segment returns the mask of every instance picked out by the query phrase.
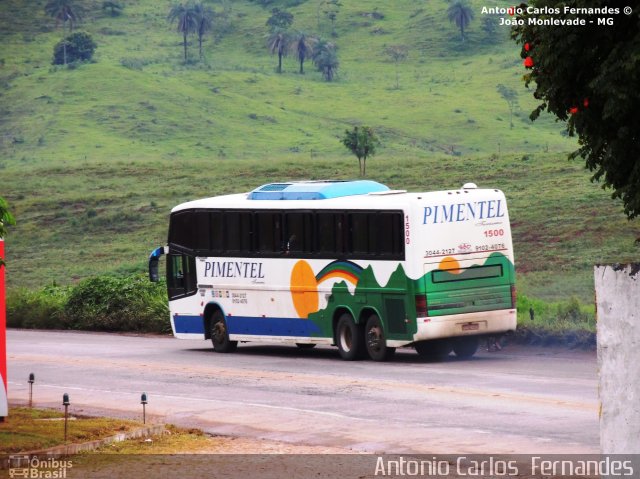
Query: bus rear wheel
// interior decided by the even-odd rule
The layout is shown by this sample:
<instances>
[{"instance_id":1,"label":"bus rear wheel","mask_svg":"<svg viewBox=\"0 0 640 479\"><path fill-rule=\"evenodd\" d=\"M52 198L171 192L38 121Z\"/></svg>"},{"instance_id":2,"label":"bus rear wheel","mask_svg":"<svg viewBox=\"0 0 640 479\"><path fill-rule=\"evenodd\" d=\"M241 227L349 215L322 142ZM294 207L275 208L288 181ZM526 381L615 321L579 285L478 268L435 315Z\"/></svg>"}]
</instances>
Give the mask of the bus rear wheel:
<instances>
[{"instance_id":1,"label":"bus rear wheel","mask_svg":"<svg viewBox=\"0 0 640 479\"><path fill-rule=\"evenodd\" d=\"M340 355L345 360L355 360L364 356L364 352L363 335L361 329L354 321L351 315L347 313L345 313L340 316L336 326L336 341Z\"/></svg>"},{"instance_id":2,"label":"bus rear wheel","mask_svg":"<svg viewBox=\"0 0 640 479\"><path fill-rule=\"evenodd\" d=\"M374 314L369 317L366 323L365 330L365 341L368 354L371 359L375 361L388 361L395 352L395 348L387 346L382 323L379 317Z\"/></svg>"},{"instance_id":3,"label":"bus rear wheel","mask_svg":"<svg viewBox=\"0 0 640 479\"><path fill-rule=\"evenodd\" d=\"M237 348L237 341L230 341L229 338L226 322L224 316L220 310L218 310L213 313L211 320L211 339L214 351L221 353L229 353L235 351Z\"/></svg>"},{"instance_id":4,"label":"bus rear wheel","mask_svg":"<svg viewBox=\"0 0 640 479\"><path fill-rule=\"evenodd\" d=\"M458 358L465 359L471 358L476 352L479 346L479 338L476 336L471 336L469 337L463 337L457 338L453 344L453 350L455 354Z\"/></svg>"},{"instance_id":5,"label":"bus rear wheel","mask_svg":"<svg viewBox=\"0 0 640 479\"><path fill-rule=\"evenodd\" d=\"M414 346L418 354L425 359L433 361L443 360L447 358L452 350L452 346L450 341L446 339L435 339L437 340L422 341L414 344Z\"/></svg>"}]
</instances>

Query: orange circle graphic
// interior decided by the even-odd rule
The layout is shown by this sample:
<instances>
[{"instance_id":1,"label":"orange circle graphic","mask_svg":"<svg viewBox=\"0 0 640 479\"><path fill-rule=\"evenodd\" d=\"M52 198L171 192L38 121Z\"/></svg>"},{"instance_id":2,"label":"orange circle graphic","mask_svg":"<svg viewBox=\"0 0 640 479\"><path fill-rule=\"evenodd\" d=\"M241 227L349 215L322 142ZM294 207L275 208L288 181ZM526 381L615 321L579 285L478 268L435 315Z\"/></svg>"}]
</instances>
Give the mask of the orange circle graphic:
<instances>
[{"instance_id":1,"label":"orange circle graphic","mask_svg":"<svg viewBox=\"0 0 640 479\"><path fill-rule=\"evenodd\" d=\"M439 269L447 272L453 274L458 274L462 273L459 262L454 258L450 256L446 256L448 257L443 258L439 264Z\"/></svg>"},{"instance_id":2,"label":"orange circle graphic","mask_svg":"<svg viewBox=\"0 0 640 479\"><path fill-rule=\"evenodd\" d=\"M313 271L310 265L305 260L300 260L294 266L291 273L290 284L290 289L293 303L297 313L300 318L307 318L309 314L317 312L319 308L319 296L317 290L317 282Z\"/></svg>"}]
</instances>

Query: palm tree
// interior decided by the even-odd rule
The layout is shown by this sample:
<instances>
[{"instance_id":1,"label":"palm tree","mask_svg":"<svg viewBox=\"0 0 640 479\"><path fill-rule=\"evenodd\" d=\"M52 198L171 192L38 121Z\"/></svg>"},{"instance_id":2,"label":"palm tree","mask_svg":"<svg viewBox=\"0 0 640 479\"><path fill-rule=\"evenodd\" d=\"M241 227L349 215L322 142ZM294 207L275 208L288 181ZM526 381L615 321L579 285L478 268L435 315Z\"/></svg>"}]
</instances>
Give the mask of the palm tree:
<instances>
[{"instance_id":1,"label":"palm tree","mask_svg":"<svg viewBox=\"0 0 640 479\"><path fill-rule=\"evenodd\" d=\"M408 54L408 48L404 45L391 45L385 50L388 56L395 62L396 76L396 89L399 89L399 82L398 63L405 60Z\"/></svg>"},{"instance_id":2,"label":"palm tree","mask_svg":"<svg viewBox=\"0 0 640 479\"><path fill-rule=\"evenodd\" d=\"M282 60L283 56L286 56L289 43L289 33L281 29L275 29L271 34L268 39L268 47L271 54L278 53L278 62L277 73L282 73Z\"/></svg>"},{"instance_id":3,"label":"palm tree","mask_svg":"<svg viewBox=\"0 0 640 479\"><path fill-rule=\"evenodd\" d=\"M447 14L450 22L454 22L460 29L462 41L464 41L464 30L469 24L474 17L474 14L472 9L466 0L458 0L448 7Z\"/></svg>"},{"instance_id":4,"label":"palm tree","mask_svg":"<svg viewBox=\"0 0 640 479\"><path fill-rule=\"evenodd\" d=\"M332 81L339 65L335 44L324 40L318 40L315 45L313 50L312 57L314 63L319 71L323 73L323 75L327 81Z\"/></svg>"},{"instance_id":5,"label":"palm tree","mask_svg":"<svg viewBox=\"0 0 640 479\"><path fill-rule=\"evenodd\" d=\"M202 59L202 43L204 35L213 29L214 11L209 7L205 7L202 3L198 3L193 6L193 12L196 18L196 32L198 36L200 58Z\"/></svg>"},{"instance_id":6,"label":"palm tree","mask_svg":"<svg viewBox=\"0 0 640 479\"><path fill-rule=\"evenodd\" d=\"M81 18L81 9L79 6L75 5L73 0L51 0L44 5L45 13L56 20L56 27L61 21L63 25L68 21L69 23L69 31L71 34L74 23L77 23Z\"/></svg>"},{"instance_id":7,"label":"palm tree","mask_svg":"<svg viewBox=\"0 0 640 479\"><path fill-rule=\"evenodd\" d=\"M177 31L183 34L184 55L185 63L187 62L187 35L197 29L197 20L194 12L194 8L191 4L187 3L185 4L175 4L171 9L168 15L167 20L170 22L177 22Z\"/></svg>"},{"instance_id":8,"label":"palm tree","mask_svg":"<svg viewBox=\"0 0 640 479\"><path fill-rule=\"evenodd\" d=\"M299 74L304 74L304 61L312 55L314 45L318 40L314 37L310 36L303 32L297 31L291 39L291 49L297 58L300 64Z\"/></svg>"},{"instance_id":9,"label":"palm tree","mask_svg":"<svg viewBox=\"0 0 640 479\"><path fill-rule=\"evenodd\" d=\"M64 24L69 21L69 32L72 33L73 25L79 21L81 17L81 8L74 4L73 0L51 0L46 3L44 8L45 13L56 20L56 27L62 22L64 32ZM63 64L67 65L66 56L66 42L63 43Z\"/></svg>"}]
</instances>

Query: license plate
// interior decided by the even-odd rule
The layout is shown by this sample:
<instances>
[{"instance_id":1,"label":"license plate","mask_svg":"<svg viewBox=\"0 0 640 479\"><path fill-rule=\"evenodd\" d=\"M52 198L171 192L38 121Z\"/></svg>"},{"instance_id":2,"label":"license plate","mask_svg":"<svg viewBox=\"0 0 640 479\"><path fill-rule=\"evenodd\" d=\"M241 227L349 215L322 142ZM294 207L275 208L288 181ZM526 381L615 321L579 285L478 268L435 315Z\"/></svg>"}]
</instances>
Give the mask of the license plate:
<instances>
[{"instance_id":1,"label":"license plate","mask_svg":"<svg viewBox=\"0 0 640 479\"><path fill-rule=\"evenodd\" d=\"M474 331L479 330L480 325L478 324L480 323L468 323L462 325L462 330L465 331Z\"/></svg>"}]
</instances>

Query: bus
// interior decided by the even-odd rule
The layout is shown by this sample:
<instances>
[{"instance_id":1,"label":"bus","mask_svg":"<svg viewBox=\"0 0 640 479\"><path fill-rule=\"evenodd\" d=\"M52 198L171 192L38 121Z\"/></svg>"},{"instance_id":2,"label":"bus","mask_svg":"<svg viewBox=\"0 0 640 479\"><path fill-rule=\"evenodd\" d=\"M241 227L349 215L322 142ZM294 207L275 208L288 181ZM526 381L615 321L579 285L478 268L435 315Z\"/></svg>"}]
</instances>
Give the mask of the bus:
<instances>
[{"instance_id":1,"label":"bus","mask_svg":"<svg viewBox=\"0 0 640 479\"><path fill-rule=\"evenodd\" d=\"M389 359L398 347L413 347L421 356L440 359L452 353L464 359L475 355L481 338L500 335L516 328L516 304L514 256L505 194L496 189L481 189L471 182L456 190L417 193L390 189L382 184L367 180L347 181L307 181L264 184L250 192L201 199L180 204L171 210L167 245L154 249L149 258L149 279L159 281L158 260L166 254L166 276L172 332L176 338L211 340L216 353L234 352L239 342L264 342L296 345L307 349L319 344L336 346L345 361L368 357L379 362Z\"/></svg>"}]
</instances>

